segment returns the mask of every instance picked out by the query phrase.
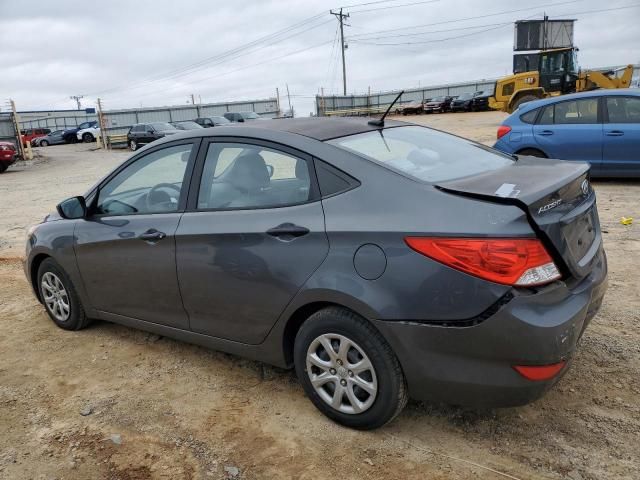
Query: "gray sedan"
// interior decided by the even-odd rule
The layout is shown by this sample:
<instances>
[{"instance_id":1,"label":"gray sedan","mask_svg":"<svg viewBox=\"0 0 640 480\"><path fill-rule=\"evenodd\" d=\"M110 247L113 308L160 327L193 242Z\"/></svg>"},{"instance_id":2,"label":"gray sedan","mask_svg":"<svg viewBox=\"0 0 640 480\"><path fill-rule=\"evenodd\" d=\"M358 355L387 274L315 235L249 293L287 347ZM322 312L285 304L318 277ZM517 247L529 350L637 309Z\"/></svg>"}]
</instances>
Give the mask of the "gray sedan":
<instances>
[{"instance_id":1,"label":"gray sedan","mask_svg":"<svg viewBox=\"0 0 640 480\"><path fill-rule=\"evenodd\" d=\"M62 201L55 212L29 231L25 271L35 293L54 322L65 330L79 330L95 319L114 322L296 370L301 386L318 409L336 422L358 429L376 428L395 418L410 397L473 406L504 406L524 404L541 396L568 368L581 335L600 307L606 288L607 266L587 164L510 156L455 136L408 123L341 119L311 118L253 122L248 125L186 131L155 142L139 151L83 195Z\"/></svg>"},{"instance_id":2,"label":"gray sedan","mask_svg":"<svg viewBox=\"0 0 640 480\"><path fill-rule=\"evenodd\" d=\"M51 132L45 136L39 137L34 138L31 142L32 146L45 147L51 145L65 144L66 143L63 137L64 130L57 130L52 132Z\"/></svg>"}]
</instances>

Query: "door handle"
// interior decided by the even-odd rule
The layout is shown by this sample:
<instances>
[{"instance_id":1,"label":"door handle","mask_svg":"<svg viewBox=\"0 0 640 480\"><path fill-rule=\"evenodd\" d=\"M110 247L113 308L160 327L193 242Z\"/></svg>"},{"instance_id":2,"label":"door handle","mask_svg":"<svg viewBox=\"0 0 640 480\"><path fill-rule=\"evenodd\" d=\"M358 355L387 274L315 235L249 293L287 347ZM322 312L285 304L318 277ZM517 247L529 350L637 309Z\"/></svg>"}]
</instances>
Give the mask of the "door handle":
<instances>
[{"instance_id":1,"label":"door handle","mask_svg":"<svg viewBox=\"0 0 640 480\"><path fill-rule=\"evenodd\" d=\"M553 131L549 130L542 130L544 131L540 131L538 134L542 136L548 136L553 135Z\"/></svg>"},{"instance_id":2,"label":"door handle","mask_svg":"<svg viewBox=\"0 0 640 480\"><path fill-rule=\"evenodd\" d=\"M617 130L612 130L614 131L609 131L605 133L605 135L610 136L623 136L625 132Z\"/></svg>"},{"instance_id":3,"label":"door handle","mask_svg":"<svg viewBox=\"0 0 640 480\"><path fill-rule=\"evenodd\" d=\"M158 231L154 229L149 229L138 237L139 239L147 241L154 242L158 241L166 237L166 233Z\"/></svg>"},{"instance_id":4,"label":"door handle","mask_svg":"<svg viewBox=\"0 0 640 480\"><path fill-rule=\"evenodd\" d=\"M278 237L300 237L307 234L311 231L304 227L300 226L290 223L284 223L279 225L268 230L266 233L271 236Z\"/></svg>"}]
</instances>

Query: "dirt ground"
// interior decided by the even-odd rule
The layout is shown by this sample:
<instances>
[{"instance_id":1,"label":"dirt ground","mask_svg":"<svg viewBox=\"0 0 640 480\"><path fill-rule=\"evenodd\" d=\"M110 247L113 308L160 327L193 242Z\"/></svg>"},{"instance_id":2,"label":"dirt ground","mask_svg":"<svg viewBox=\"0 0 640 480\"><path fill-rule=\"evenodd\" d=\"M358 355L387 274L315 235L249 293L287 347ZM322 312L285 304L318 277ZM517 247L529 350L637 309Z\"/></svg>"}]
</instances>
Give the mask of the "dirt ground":
<instances>
[{"instance_id":1,"label":"dirt ground","mask_svg":"<svg viewBox=\"0 0 640 480\"><path fill-rule=\"evenodd\" d=\"M13 167L0 177L0 285L0 479L198 479L202 478L277 479L355 478L376 479L640 479L640 285L640 181L595 182L610 271L610 285L602 309L584 335L571 370L543 399L527 407L486 411L476 411L412 402L395 422L379 430L365 433L345 429L327 420L307 400L293 373L101 321L76 334L60 330L50 321L26 283L21 265L25 229L52 209L58 200L80 193L128 156L126 152L106 153L78 145L43 148L43 157L28 165ZM501 113L472 113L414 117L410 118L491 144ZM622 215L636 217L636 224L624 227L619 221Z\"/></svg>"}]
</instances>

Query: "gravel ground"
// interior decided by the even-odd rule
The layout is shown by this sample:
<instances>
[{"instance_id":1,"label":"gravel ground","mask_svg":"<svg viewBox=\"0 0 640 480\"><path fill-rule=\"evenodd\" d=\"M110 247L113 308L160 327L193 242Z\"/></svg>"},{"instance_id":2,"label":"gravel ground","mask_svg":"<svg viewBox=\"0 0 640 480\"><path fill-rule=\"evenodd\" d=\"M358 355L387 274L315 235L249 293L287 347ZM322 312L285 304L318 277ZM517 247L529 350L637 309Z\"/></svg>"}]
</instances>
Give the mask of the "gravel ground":
<instances>
[{"instance_id":1,"label":"gravel ground","mask_svg":"<svg viewBox=\"0 0 640 480\"><path fill-rule=\"evenodd\" d=\"M610 287L601 310L584 336L571 369L553 390L536 403L520 408L480 411L412 402L395 422L375 432L355 432L329 422L306 399L293 373L101 321L81 332L71 333L56 328L29 290L20 265L25 227L41 219L61 198L80 193L128 156L126 152L91 151L86 144L44 148L42 157L28 165L13 167L0 177L0 204L5 207L0 220L0 332L0 479L131 479L260 478L471 479L556 479L587 480L640 478L640 289L638 281L640 246L640 182L594 182L610 265ZM472 113L421 116L409 118L491 144L502 113ZM618 222L621 216L635 216L637 223L625 227Z\"/></svg>"}]
</instances>

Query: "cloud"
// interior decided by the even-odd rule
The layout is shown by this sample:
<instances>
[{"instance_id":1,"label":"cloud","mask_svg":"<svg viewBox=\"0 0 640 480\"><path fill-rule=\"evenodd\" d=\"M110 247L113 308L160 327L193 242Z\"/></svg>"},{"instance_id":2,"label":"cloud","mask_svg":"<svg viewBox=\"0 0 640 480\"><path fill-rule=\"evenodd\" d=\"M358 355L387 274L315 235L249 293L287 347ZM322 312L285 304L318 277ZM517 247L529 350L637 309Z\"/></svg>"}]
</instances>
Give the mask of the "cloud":
<instances>
[{"instance_id":1,"label":"cloud","mask_svg":"<svg viewBox=\"0 0 640 480\"><path fill-rule=\"evenodd\" d=\"M277 86L282 97L288 84L297 111L305 115L313 110L313 97L323 86L326 93L340 93L342 88L340 55L335 41L337 21L329 13L329 7L339 7L320 0L239 0L232 2L155 0L130 2L122 0L97 3L65 0L48 3L26 0L0 3L0 92L16 101L20 109L74 108L69 95L84 94L83 102L90 107L100 95L108 108L184 104L192 92L207 102L273 97ZM350 48L346 49L348 92L376 91L496 77L510 72L513 34L510 22L547 12L551 17L568 14L577 19L575 38L582 66L604 66L639 62L640 29L636 28L640 8L582 15L578 13L629 4L620 2L538 0L532 5L505 0L444 0L401 7L396 6L413 2L398 0L345 9L351 13L344 31ZM251 51L236 52L216 61L212 58L316 15L320 16L283 35L291 37L270 45L260 41ZM492 14L530 7L528 11L499 15ZM371 45L367 43L413 43L409 45ZM481 33L477 33L499 23L509 24ZM484 18L452 22L461 18L484 16ZM365 1L345 0L349 5ZM397 29L383 34L374 32Z\"/></svg>"}]
</instances>

